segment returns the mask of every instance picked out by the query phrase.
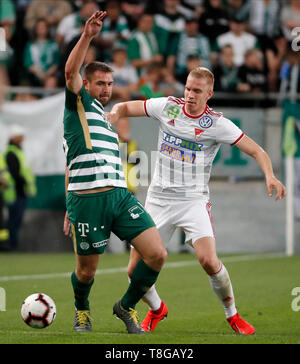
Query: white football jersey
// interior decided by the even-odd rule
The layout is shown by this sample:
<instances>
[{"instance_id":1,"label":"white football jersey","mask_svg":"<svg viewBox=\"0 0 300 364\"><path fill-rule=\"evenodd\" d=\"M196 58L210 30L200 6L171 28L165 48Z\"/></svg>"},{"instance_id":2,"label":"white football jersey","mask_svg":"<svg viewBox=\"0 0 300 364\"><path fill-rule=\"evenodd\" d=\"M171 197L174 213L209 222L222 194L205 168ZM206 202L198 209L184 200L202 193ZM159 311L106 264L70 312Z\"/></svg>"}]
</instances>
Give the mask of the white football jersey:
<instances>
[{"instance_id":1,"label":"white football jersey","mask_svg":"<svg viewBox=\"0 0 300 364\"><path fill-rule=\"evenodd\" d=\"M146 100L144 104L145 112L147 116L159 120L160 124L158 140L158 150L153 177L148 192L148 197L180 199L209 198L209 192L208 183L210 178L212 163L222 143L233 145L240 141L244 134L233 122L226 118L220 113L214 111L207 106L202 114L197 116L188 114L185 108L185 102L183 98L169 97L163 97L161 98L154 98Z\"/></svg>"}]
</instances>

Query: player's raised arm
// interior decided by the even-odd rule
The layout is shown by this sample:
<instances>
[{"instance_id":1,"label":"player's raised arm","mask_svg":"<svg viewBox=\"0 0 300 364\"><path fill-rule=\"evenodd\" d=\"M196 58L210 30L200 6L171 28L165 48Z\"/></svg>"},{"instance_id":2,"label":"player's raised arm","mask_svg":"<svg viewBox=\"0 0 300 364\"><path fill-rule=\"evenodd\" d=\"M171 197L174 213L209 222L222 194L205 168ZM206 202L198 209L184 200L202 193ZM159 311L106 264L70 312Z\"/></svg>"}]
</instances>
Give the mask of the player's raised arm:
<instances>
[{"instance_id":1,"label":"player's raised arm","mask_svg":"<svg viewBox=\"0 0 300 364\"><path fill-rule=\"evenodd\" d=\"M144 107L144 101L130 101L128 102L118 103L114 105L110 112L105 114L106 115L108 119L112 124L118 121L120 118L125 117L135 117L144 116L146 115Z\"/></svg>"},{"instance_id":2,"label":"player's raised arm","mask_svg":"<svg viewBox=\"0 0 300 364\"><path fill-rule=\"evenodd\" d=\"M284 185L274 176L272 165L269 155L265 152L263 148L261 147L255 142L251 138L244 136L236 145L238 148L255 159L263 171L265 175L268 192L269 196L273 196L273 190L276 189L276 201L285 197L286 195L286 189Z\"/></svg>"},{"instance_id":3,"label":"player's raised arm","mask_svg":"<svg viewBox=\"0 0 300 364\"><path fill-rule=\"evenodd\" d=\"M85 25L82 35L70 54L66 63L65 69L65 73L66 85L69 90L78 95L83 83L80 73L80 69L84 61L87 51L92 40L98 33L102 28L102 21L106 14L106 11L97 11L88 19Z\"/></svg>"}]
</instances>

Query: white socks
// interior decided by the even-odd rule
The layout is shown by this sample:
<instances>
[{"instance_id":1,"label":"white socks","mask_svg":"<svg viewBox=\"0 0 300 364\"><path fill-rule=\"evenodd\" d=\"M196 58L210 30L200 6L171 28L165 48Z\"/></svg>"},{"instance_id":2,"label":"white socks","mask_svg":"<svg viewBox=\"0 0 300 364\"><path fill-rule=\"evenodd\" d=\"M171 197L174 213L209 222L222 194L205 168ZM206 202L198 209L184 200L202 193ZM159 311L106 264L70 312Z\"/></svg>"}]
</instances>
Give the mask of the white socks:
<instances>
[{"instance_id":1,"label":"white socks","mask_svg":"<svg viewBox=\"0 0 300 364\"><path fill-rule=\"evenodd\" d=\"M150 310L155 311L159 309L161 305L161 300L155 288L155 284L154 286L153 284L143 297L142 300L149 306Z\"/></svg>"},{"instance_id":2,"label":"white socks","mask_svg":"<svg viewBox=\"0 0 300 364\"><path fill-rule=\"evenodd\" d=\"M148 305L150 310L154 311L158 310L161 306L161 303L162 301L159 296L155 288L155 285L152 285L142 298L143 301ZM129 276L128 277L129 284L131 281L131 280Z\"/></svg>"},{"instance_id":3,"label":"white socks","mask_svg":"<svg viewBox=\"0 0 300 364\"><path fill-rule=\"evenodd\" d=\"M227 270L224 265L220 261L220 269L216 274L209 276L209 280L212 287L216 294L220 300L224 308L226 319L236 314L237 312L235 305L234 295L229 275Z\"/></svg>"},{"instance_id":4,"label":"white socks","mask_svg":"<svg viewBox=\"0 0 300 364\"><path fill-rule=\"evenodd\" d=\"M223 305L226 317L227 318L231 317L237 313L232 286L228 272L225 266L220 262L220 269L216 274L209 276L209 280L212 287L218 297ZM161 300L155 288L155 285L153 285L142 298L145 303L149 306L150 310L155 311L159 309L161 305Z\"/></svg>"}]
</instances>

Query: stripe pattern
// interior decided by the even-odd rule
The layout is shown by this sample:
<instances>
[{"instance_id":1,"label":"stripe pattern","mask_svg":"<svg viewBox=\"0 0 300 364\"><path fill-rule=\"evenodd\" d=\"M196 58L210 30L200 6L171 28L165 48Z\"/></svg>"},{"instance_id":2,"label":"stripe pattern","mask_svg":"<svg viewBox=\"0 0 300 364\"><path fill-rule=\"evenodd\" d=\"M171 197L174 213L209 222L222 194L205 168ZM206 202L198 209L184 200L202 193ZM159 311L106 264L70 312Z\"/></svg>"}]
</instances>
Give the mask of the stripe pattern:
<instances>
[{"instance_id":1,"label":"stripe pattern","mask_svg":"<svg viewBox=\"0 0 300 364\"><path fill-rule=\"evenodd\" d=\"M92 98L87 95L83 94L82 103L77 102L77 112L81 125L85 143L85 147L78 146L82 139L72 142L68 152L72 151L72 145L77 152L72 153L73 157L68 161L69 179L69 183L68 190L71 191L91 189L108 186L121 187L125 188L127 187L119 151L119 140L116 132L106 118L103 108L100 102Z\"/></svg>"}]
</instances>

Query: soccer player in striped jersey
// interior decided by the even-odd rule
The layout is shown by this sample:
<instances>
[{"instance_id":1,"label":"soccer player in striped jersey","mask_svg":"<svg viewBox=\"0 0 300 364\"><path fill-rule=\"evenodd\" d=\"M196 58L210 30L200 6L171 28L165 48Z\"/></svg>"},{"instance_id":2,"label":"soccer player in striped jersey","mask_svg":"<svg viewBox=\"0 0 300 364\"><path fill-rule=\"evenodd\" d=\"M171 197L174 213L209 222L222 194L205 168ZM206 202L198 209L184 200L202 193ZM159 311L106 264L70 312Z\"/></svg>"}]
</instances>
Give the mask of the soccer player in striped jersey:
<instances>
[{"instance_id":1,"label":"soccer player in striped jersey","mask_svg":"<svg viewBox=\"0 0 300 364\"><path fill-rule=\"evenodd\" d=\"M99 62L92 62L85 67L84 80L80 75L80 69L91 41L101 29L106 12L99 11L87 20L82 35L68 58L65 69L66 91L64 118L64 148L67 162L66 173L67 212L64 223L64 231L66 235L71 230L76 258L76 269L72 274L71 278L75 299L75 313L74 330L79 331L88 331L92 329L90 317L89 294L94 281L94 276L98 265L99 255L103 253L112 231L122 240L130 241L142 258L137 264L133 272L131 282L125 294L113 307L113 311L125 324L129 334L140 334L144 333L137 320L135 305L155 282L166 257L166 251L154 222L137 199L128 191L120 157L118 136L114 128L106 118L103 109L111 97L113 81L113 70L106 64Z\"/></svg>"},{"instance_id":2,"label":"soccer player in striped jersey","mask_svg":"<svg viewBox=\"0 0 300 364\"><path fill-rule=\"evenodd\" d=\"M231 282L228 272L217 256L214 230L211 217L211 207L208 184L213 160L219 149L221 143L235 145L241 150L255 159L265 174L266 182L269 195L273 195L273 189L277 191L276 200L283 198L286 193L285 186L274 176L271 162L268 155L262 148L246 135L231 121L208 107L207 102L213 95L214 76L207 68L199 67L190 72L186 80L184 99L175 97L168 97L121 103L114 105L108 117L113 124L121 117L146 116L159 120L160 126L158 141L158 151L155 170L147 195L145 207L154 220L165 243L169 241L176 227L183 228L186 235L186 242L193 246L197 257L208 276L212 287L224 308L226 317L233 330L240 334L254 334L255 328L240 317L235 306L235 300ZM149 311L141 326L147 331L153 331L158 322L162 320L168 313L167 307L161 299L154 286L144 295L144 300L149 306ZM130 277L134 267L139 258L138 252L133 248L131 252L128 273Z\"/></svg>"}]
</instances>

